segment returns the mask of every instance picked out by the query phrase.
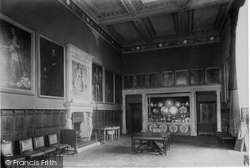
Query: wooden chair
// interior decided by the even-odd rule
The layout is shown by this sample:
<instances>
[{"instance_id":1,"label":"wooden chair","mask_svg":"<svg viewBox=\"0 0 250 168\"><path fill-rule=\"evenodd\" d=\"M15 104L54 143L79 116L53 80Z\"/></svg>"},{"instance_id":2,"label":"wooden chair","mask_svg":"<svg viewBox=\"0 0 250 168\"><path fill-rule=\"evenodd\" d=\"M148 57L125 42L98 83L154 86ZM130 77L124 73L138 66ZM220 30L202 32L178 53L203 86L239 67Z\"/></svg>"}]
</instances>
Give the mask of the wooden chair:
<instances>
[{"instance_id":1,"label":"wooden chair","mask_svg":"<svg viewBox=\"0 0 250 168\"><path fill-rule=\"evenodd\" d=\"M67 150L67 157L68 155L68 151L69 145L67 144L62 144L58 143L57 134L50 134L52 135L48 135L49 145L49 146L57 148L56 149L56 153L58 153L60 158L60 155L62 152L62 150Z\"/></svg>"},{"instance_id":2,"label":"wooden chair","mask_svg":"<svg viewBox=\"0 0 250 168\"><path fill-rule=\"evenodd\" d=\"M1 152L2 158L3 160L1 161L4 165L6 160L12 161L11 162L11 164L7 166L10 166L8 167L16 166L13 161L15 160L16 161L25 161L25 157L20 155L13 155L12 142L10 141L2 141L1 146ZM6 164L5 166L7 167Z\"/></svg>"},{"instance_id":3,"label":"wooden chair","mask_svg":"<svg viewBox=\"0 0 250 168\"><path fill-rule=\"evenodd\" d=\"M46 156L50 156L51 153L54 153L55 160L56 158L56 147L51 147L53 146L49 147L45 147L44 138L43 136L38 136L40 137L34 137L33 140L33 145L35 150L44 152Z\"/></svg>"},{"instance_id":4,"label":"wooden chair","mask_svg":"<svg viewBox=\"0 0 250 168\"><path fill-rule=\"evenodd\" d=\"M29 160L36 159L38 157L43 157L45 156L45 152L41 151L35 150L33 148L32 138L27 138L29 139L19 140L19 142L21 155L25 157L25 158Z\"/></svg>"}]
</instances>

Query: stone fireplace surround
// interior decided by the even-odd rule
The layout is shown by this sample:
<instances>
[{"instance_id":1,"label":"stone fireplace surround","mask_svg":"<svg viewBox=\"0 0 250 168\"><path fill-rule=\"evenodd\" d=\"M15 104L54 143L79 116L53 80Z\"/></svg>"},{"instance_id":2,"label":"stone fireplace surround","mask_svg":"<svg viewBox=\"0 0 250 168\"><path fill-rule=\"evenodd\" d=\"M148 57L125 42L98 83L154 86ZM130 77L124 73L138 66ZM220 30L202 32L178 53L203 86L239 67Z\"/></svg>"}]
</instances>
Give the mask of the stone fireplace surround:
<instances>
[{"instance_id":1,"label":"stone fireplace surround","mask_svg":"<svg viewBox=\"0 0 250 168\"><path fill-rule=\"evenodd\" d=\"M68 129L76 129L74 128L73 117L73 113L76 112L78 113L81 112L83 113L83 118L81 123L80 121L80 139L82 139L84 141L90 141L91 139L92 132L93 128L92 118L93 110L93 106L92 104L88 104L74 103L70 102L72 103L66 103L64 104L67 110L66 115L66 124L65 128Z\"/></svg>"}]
</instances>

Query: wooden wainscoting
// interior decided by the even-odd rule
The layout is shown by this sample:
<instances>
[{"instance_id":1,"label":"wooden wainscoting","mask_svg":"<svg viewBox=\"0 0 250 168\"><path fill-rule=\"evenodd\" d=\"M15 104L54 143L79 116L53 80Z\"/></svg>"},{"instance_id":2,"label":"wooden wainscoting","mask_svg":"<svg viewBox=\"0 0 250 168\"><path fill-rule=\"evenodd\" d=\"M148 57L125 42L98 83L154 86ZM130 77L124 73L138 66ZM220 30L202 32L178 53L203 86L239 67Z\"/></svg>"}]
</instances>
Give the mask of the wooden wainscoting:
<instances>
[{"instance_id":1,"label":"wooden wainscoting","mask_svg":"<svg viewBox=\"0 0 250 168\"><path fill-rule=\"evenodd\" d=\"M61 130L64 128L65 124L66 114L66 110L50 109L1 109L1 140L12 141L12 142L14 146L14 154L19 154L19 147L18 140L37 136L47 136L45 135L56 133L60 143L61 135Z\"/></svg>"},{"instance_id":2,"label":"wooden wainscoting","mask_svg":"<svg viewBox=\"0 0 250 168\"><path fill-rule=\"evenodd\" d=\"M93 132L94 132L96 128L100 127L111 126L122 126L122 111L120 110L94 110L93 113L93 117L92 115L93 121Z\"/></svg>"}]
</instances>

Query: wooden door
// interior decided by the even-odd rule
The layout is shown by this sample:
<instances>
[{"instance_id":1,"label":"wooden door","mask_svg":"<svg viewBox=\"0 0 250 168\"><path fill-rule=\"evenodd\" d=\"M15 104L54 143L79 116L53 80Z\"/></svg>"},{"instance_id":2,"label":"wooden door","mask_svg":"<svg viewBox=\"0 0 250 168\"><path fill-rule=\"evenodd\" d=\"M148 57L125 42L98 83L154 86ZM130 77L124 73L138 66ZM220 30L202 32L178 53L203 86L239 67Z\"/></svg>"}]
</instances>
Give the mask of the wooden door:
<instances>
[{"instance_id":1,"label":"wooden door","mask_svg":"<svg viewBox=\"0 0 250 168\"><path fill-rule=\"evenodd\" d=\"M128 132L131 133L141 132L142 128L142 104L140 103L130 103L129 106L129 115L127 119L128 119L128 124L129 124L128 128Z\"/></svg>"},{"instance_id":2,"label":"wooden door","mask_svg":"<svg viewBox=\"0 0 250 168\"><path fill-rule=\"evenodd\" d=\"M215 125L216 127L216 103L214 102L207 102L203 103L200 103L199 109L200 113L199 114L199 118L198 129L199 135L202 134L209 134L213 135L216 130Z\"/></svg>"}]
</instances>

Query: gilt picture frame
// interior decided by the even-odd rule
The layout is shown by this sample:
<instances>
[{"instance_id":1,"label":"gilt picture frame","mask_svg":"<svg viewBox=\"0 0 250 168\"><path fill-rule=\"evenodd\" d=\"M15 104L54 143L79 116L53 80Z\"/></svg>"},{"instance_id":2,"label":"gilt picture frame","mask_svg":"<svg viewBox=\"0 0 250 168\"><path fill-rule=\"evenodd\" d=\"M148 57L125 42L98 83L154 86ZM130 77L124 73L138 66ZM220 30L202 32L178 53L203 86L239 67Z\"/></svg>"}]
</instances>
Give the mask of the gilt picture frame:
<instances>
[{"instance_id":1,"label":"gilt picture frame","mask_svg":"<svg viewBox=\"0 0 250 168\"><path fill-rule=\"evenodd\" d=\"M1 65L0 69L1 73L1 79L0 77L1 85L1 92L20 94L24 94L35 95L35 34L34 32L8 17L0 13L0 33L1 43L0 50L1 60L0 58Z\"/></svg>"},{"instance_id":2,"label":"gilt picture frame","mask_svg":"<svg viewBox=\"0 0 250 168\"><path fill-rule=\"evenodd\" d=\"M121 104L122 102L122 75L115 73L115 103L117 104Z\"/></svg>"},{"instance_id":3,"label":"gilt picture frame","mask_svg":"<svg viewBox=\"0 0 250 168\"><path fill-rule=\"evenodd\" d=\"M220 69L217 67L210 67L212 68L207 68L206 71L206 83L209 84L220 83Z\"/></svg>"},{"instance_id":4,"label":"gilt picture frame","mask_svg":"<svg viewBox=\"0 0 250 168\"><path fill-rule=\"evenodd\" d=\"M61 45L42 35L38 35L38 48L39 58L38 62L39 75L38 79L39 85L39 97L45 98L64 99L65 97L65 71L64 46Z\"/></svg>"},{"instance_id":5,"label":"gilt picture frame","mask_svg":"<svg viewBox=\"0 0 250 168\"><path fill-rule=\"evenodd\" d=\"M92 88L93 100L94 102L98 102L102 103L103 101L103 68L102 66L95 63L92 63Z\"/></svg>"},{"instance_id":6,"label":"gilt picture frame","mask_svg":"<svg viewBox=\"0 0 250 168\"><path fill-rule=\"evenodd\" d=\"M174 84L174 75L173 71L165 71L161 73L161 86L173 86Z\"/></svg>"},{"instance_id":7,"label":"gilt picture frame","mask_svg":"<svg viewBox=\"0 0 250 168\"><path fill-rule=\"evenodd\" d=\"M204 70L202 69L190 69L190 83L191 85L195 85L204 84Z\"/></svg>"},{"instance_id":8,"label":"gilt picture frame","mask_svg":"<svg viewBox=\"0 0 250 168\"><path fill-rule=\"evenodd\" d=\"M176 71L175 72L175 85L188 85L188 70L178 70Z\"/></svg>"},{"instance_id":9,"label":"gilt picture frame","mask_svg":"<svg viewBox=\"0 0 250 168\"><path fill-rule=\"evenodd\" d=\"M155 72L153 73L149 73L148 76L148 83L149 87L156 87L160 86L161 78L160 73L159 72Z\"/></svg>"},{"instance_id":10,"label":"gilt picture frame","mask_svg":"<svg viewBox=\"0 0 250 168\"><path fill-rule=\"evenodd\" d=\"M135 75L136 79L136 87L140 88L141 87L146 87L147 83L146 82L146 74L137 74Z\"/></svg>"},{"instance_id":11,"label":"gilt picture frame","mask_svg":"<svg viewBox=\"0 0 250 168\"><path fill-rule=\"evenodd\" d=\"M104 89L104 97L105 103L114 103L114 73L111 71L107 69L105 69L105 74Z\"/></svg>"},{"instance_id":12,"label":"gilt picture frame","mask_svg":"<svg viewBox=\"0 0 250 168\"><path fill-rule=\"evenodd\" d=\"M130 89L134 87L134 75L124 75L123 78L123 88L126 89Z\"/></svg>"}]
</instances>

